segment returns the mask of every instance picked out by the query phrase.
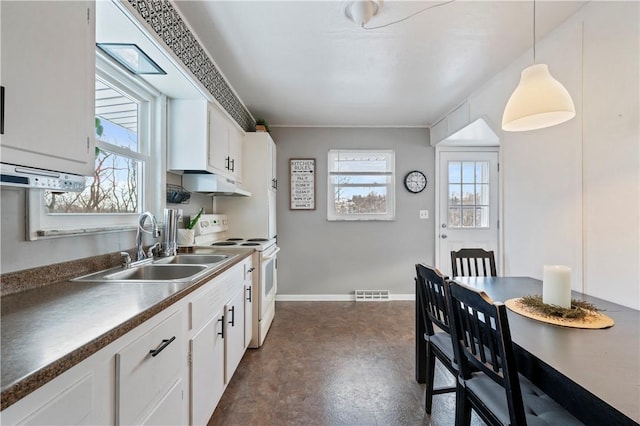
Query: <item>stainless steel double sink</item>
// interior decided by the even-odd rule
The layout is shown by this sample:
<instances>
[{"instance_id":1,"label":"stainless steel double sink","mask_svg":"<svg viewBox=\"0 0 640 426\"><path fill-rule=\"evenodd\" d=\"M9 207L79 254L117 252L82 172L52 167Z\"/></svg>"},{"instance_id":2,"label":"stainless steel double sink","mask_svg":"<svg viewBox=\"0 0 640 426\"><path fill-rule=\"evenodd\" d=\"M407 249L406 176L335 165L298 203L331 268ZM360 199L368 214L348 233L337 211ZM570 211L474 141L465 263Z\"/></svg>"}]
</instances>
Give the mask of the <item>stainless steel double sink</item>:
<instances>
[{"instance_id":1,"label":"stainless steel double sink","mask_svg":"<svg viewBox=\"0 0 640 426\"><path fill-rule=\"evenodd\" d=\"M178 255L162 258L157 258L151 261L129 267L119 267L97 272L72 279L72 281L115 282L191 282L220 268L237 256L237 254L178 254Z\"/></svg>"}]
</instances>

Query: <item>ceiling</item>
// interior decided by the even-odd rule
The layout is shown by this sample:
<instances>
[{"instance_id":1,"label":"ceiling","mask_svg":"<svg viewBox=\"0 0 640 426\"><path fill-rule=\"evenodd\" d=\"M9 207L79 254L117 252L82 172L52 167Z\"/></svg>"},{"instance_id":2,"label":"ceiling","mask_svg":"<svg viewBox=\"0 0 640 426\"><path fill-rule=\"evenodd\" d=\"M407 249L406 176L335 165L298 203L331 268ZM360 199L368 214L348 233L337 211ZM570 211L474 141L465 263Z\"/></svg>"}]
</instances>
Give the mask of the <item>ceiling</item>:
<instances>
[{"instance_id":1,"label":"ceiling","mask_svg":"<svg viewBox=\"0 0 640 426\"><path fill-rule=\"evenodd\" d=\"M343 1L178 1L174 3L253 116L266 118L271 126L427 126L433 124L460 103L474 90L531 47L533 38L533 3L529 1L456 1L430 9L405 21L378 30L364 30L345 17ZM576 12L586 2L538 1L536 5L536 31L538 40ZM403 18L417 11L442 2L385 0L377 15L366 26L377 26Z\"/></svg>"},{"instance_id":2,"label":"ceiling","mask_svg":"<svg viewBox=\"0 0 640 426\"><path fill-rule=\"evenodd\" d=\"M175 4L228 81L254 117L263 117L273 126L430 126L460 103L474 90L531 47L533 36L533 3L529 1L456 1L427 10L405 21L380 29L364 30L345 17L342 1L193 1L177 0ZM536 31L538 40L578 10L586 2L538 1L536 5ZM379 14L368 23L368 27L383 25L442 2L385 0Z\"/></svg>"}]
</instances>

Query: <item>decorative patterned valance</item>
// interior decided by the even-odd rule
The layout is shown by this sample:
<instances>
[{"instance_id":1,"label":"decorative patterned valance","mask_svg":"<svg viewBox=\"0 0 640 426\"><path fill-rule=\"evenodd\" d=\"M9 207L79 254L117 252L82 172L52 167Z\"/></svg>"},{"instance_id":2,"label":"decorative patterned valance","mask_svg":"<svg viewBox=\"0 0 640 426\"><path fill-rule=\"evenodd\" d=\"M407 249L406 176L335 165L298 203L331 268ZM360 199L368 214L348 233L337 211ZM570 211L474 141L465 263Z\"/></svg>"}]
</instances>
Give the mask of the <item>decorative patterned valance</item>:
<instances>
[{"instance_id":1,"label":"decorative patterned valance","mask_svg":"<svg viewBox=\"0 0 640 426\"><path fill-rule=\"evenodd\" d=\"M156 33L220 104L236 121L245 131L255 131L255 122L247 110L231 89L212 61L193 35L179 14L169 0L127 0L145 22L147 22Z\"/></svg>"}]
</instances>

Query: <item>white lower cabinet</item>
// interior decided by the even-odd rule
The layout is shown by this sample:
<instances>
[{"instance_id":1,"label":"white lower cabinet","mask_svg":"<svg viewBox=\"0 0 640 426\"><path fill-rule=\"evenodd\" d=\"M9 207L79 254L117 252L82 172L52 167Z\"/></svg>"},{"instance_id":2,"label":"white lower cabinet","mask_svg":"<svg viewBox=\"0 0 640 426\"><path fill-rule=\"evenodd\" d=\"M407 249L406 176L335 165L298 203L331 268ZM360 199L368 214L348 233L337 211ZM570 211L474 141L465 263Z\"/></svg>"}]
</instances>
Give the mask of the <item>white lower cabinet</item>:
<instances>
[{"instance_id":1,"label":"white lower cabinet","mask_svg":"<svg viewBox=\"0 0 640 426\"><path fill-rule=\"evenodd\" d=\"M192 293L153 317L1 412L0 416L2 425L24 424L29 425L164 425L207 424L246 349L246 310L248 299L247 271L251 266L251 257L210 281Z\"/></svg>"},{"instance_id":2,"label":"white lower cabinet","mask_svg":"<svg viewBox=\"0 0 640 426\"><path fill-rule=\"evenodd\" d=\"M180 312L176 312L152 329L141 336L136 340L117 352L115 356L116 376L116 402L117 424L123 425L144 424L151 418L157 418L156 412L176 412L172 417L174 422L180 422L181 406L170 406L176 403L176 399L167 397L174 387L182 381L183 368L184 328ZM168 422L172 419L162 419Z\"/></svg>"},{"instance_id":3,"label":"white lower cabinet","mask_svg":"<svg viewBox=\"0 0 640 426\"><path fill-rule=\"evenodd\" d=\"M238 287L234 294L225 306L225 383L228 384L240 361L245 351L244 340L244 287L240 281L239 289Z\"/></svg>"},{"instance_id":4,"label":"white lower cabinet","mask_svg":"<svg viewBox=\"0 0 640 426\"><path fill-rule=\"evenodd\" d=\"M25 425L33 425L58 424L74 425L91 424L90 416L93 408L93 374L89 373L68 388L64 390L58 395L38 408L19 423ZM5 417L3 413L2 419L4 424Z\"/></svg>"},{"instance_id":5,"label":"white lower cabinet","mask_svg":"<svg viewBox=\"0 0 640 426\"><path fill-rule=\"evenodd\" d=\"M163 397L161 400L147 416L144 420L143 420L138 424L152 426L173 426L185 424L185 418L181 407L184 401L184 392L183 387L184 381L181 379L175 383Z\"/></svg>"},{"instance_id":6,"label":"white lower cabinet","mask_svg":"<svg viewBox=\"0 0 640 426\"><path fill-rule=\"evenodd\" d=\"M223 316L218 310L207 323L193 337L190 341L190 382L191 402L190 407L191 425L206 425L223 393L225 384L224 379L224 361Z\"/></svg>"},{"instance_id":7,"label":"white lower cabinet","mask_svg":"<svg viewBox=\"0 0 640 426\"><path fill-rule=\"evenodd\" d=\"M245 349L248 348L253 336L253 304L254 300L253 277L255 270L253 263L252 256L243 262L244 278L245 301L244 304L244 345Z\"/></svg>"},{"instance_id":8,"label":"white lower cabinet","mask_svg":"<svg viewBox=\"0 0 640 426\"><path fill-rule=\"evenodd\" d=\"M190 346L189 350L190 378L190 419L192 425L206 425L214 411L231 377L235 371L245 351L245 278L247 266L245 260L206 284L189 297L190 325ZM251 258L247 258L250 266Z\"/></svg>"}]
</instances>

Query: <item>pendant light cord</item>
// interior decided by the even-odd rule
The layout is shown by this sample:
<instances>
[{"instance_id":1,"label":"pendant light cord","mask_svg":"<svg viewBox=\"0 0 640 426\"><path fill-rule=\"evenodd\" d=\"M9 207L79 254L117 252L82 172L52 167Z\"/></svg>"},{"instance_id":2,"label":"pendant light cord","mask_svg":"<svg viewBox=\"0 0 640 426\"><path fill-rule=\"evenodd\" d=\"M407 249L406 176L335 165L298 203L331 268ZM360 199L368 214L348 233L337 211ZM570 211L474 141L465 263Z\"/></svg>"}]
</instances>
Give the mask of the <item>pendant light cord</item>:
<instances>
[{"instance_id":1,"label":"pendant light cord","mask_svg":"<svg viewBox=\"0 0 640 426\"><path fill-rule=\"evenodd\" d=\"M537 1L533 0L533 60L534 66L536 63L536 2Z\"/></svg>"},{"instance_id":2,"label":"pendant light cord","mask_svg":"<svg viewBox=\"0 0 640 426\"><path fill-rule=\"evenodd\" d=\"M387 27L392 25L398 23L405 21L415 16L428 10L454 2L456 0L450 0L442 3L437 4L429 6L414 13L408 16L398 20L382 25L374 27L365 27L363 24L362 28L366 30L373 30Z\"/></svg>"}]
</instances>

